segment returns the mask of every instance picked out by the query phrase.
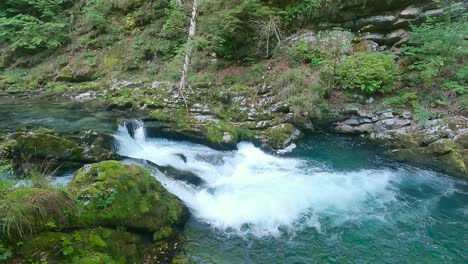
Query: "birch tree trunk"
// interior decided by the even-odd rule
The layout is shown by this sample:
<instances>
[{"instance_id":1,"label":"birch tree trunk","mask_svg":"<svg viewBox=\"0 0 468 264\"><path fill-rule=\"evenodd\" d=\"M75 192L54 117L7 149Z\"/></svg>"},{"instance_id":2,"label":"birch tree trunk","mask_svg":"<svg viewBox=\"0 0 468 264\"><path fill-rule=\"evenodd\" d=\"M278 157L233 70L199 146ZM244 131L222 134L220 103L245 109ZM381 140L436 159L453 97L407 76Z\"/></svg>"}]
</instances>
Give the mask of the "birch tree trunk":
<instances>
[{"instance_id":1,"label":"birch tree trunk","mask_svg":"<svg viewBox=\"0 0 468 264\"><path fill-rule=\"evenodd\" d=\"M184 61L183 68L180 81L179 88L181 90L185 89L187 85L187 81L191 60L192 52L193 46L192 48L192 43L194 39L196 31L196 23L198 11L198 0L193 0L191 17L187 44L186 48Z\"/></svg>"}]
</instances>

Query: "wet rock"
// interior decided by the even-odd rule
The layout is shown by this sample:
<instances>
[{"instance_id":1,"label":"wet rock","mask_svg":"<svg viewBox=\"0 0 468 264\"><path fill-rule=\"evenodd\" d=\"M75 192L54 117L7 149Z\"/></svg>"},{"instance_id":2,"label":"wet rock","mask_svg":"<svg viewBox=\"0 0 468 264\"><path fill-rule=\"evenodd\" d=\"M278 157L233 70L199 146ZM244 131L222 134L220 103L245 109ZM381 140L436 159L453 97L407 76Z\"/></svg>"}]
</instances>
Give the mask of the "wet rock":
<instances>
[{"instance_id":1,"label":"wet rock","mask_svg":"<svg viewBox=\"0 0 468 264\"><path fill-rule=\"evenodd\" d=\"M187 157L183 154L179 154L181 153L177 154L174 155L178 156L180 158L181 158L182 161L184 161L184 163L187 163Z\"/></svg>"},{"instance_id":2,"label":"wet rock","mask_svg":"<svg viewBox=\"0 0 468 264\"><path fill-rule=\"evenodd\" d=\"M286 147L299 138L301 134L301 131L297 129L291 124L281 124L276 126L268 128L265 132L263 137L261 139L264 147L276 149L282 149Z\"/></svg>"},{"instance_id":3,"label":"wet rock","mask_svg":"<svg viewBox=\"0 0 468 264\"><path fill-rule=\"evenodd\" d=\"M92 147L99 147L106 150L110 151L114 151L115 147L114 142L114 138L112 134L100 132L93 130L83 130L79 135L79 141L81 145Z\"/></svg>"},{"instance_id":4,"label":"wet rock","mask_svg":"<svg viewBox=\"0 0 468 264\"><path fill-rule=\"evenodd\" d=\"M435 169L448 174L463 177L468 177L468 173L464 162L460 154L456 153L450 153L445 155L439 156L441 155L435 156L434 155L429 148L414 148L410 149L398 149L385 152L385 156L386 155L391 158L399 161L408 162L413 164Z\"/></svg>"},{"instance_id":5,"label":"wet rock","mask_svg":"<svg viewBox=\"0 0 468 264\"><path fill-rule=\"evenodd\" d=\"M43 232L34 236L30 239L24 240L19 249L18 254L35 263L127 263L143 263L144 258L144 254L148 245L143 236L126 231L120 231L108 228L94 228L90 229L75 230L72 234L65 230L52 232ZM69 243L73 243L71 247L63 241L69 241Z\"/></svg>"},{"instance_id":6,"label":"wet rock","mask_svg":"<svg viewBox=\"0 0 468 264\"><path fill-rule=\"evenodd\" d=\"M147 164L151 166L170 178L190 184L195 186L199 186L203 184L205 182L200 177L193 173L192 172L180 170L175 168L171 166L162 166L156 164L156 163L146 160Z\"/></svg>"}]
</instances>

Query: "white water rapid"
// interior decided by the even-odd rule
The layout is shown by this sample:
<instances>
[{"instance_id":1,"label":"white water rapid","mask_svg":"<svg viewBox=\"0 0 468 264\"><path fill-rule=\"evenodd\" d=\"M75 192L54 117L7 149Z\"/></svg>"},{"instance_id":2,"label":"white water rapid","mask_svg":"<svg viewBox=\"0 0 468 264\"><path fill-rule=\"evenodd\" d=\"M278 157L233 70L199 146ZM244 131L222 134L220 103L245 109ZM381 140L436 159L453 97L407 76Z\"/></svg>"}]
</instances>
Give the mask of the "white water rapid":
<instances>
[{"instance_id":1,"label":"white water rapid","mask_svg":"<svg viewBox=\"0 0 468 264\"><path fill-rule=\"evenodd\" d=\"M154 138L146 138L142 122L134 122L134 138L130 135L126 126L122 125L115 136L119 146L118 150L119 154L132 158L148 160L162 166L169 165L180 170L193 172L205 181L203 185L197 187L173 180L160 174L155 175L167 189L184 201L198 219L220 230L238 233L248 233L257 236L272 236L307 226L313 226L320 232L320 218L332 216L333 221L342 222L359 218L378 217L384 213L387 204L395 201L395 193L390 182L399 180L397 174L389 170L362 170L350 172L339 172L333 171L314 161L272 156L248 143L240 143L237 151L217 151L201 145ZM188 159L185 163L181 157L180 153Z\"/></svg>"}]
</instances>

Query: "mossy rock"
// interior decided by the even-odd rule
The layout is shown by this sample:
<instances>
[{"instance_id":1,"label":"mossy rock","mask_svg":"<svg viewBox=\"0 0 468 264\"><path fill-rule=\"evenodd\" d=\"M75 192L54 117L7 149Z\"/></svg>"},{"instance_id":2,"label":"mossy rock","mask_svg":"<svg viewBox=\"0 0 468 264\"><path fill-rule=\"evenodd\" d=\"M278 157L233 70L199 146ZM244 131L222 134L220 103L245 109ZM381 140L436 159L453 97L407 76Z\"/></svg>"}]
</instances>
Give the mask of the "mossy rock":
<instances>
[{"instance_id":1,"label":"mossy rock","mask_svg":"<svg viewBox=\"0 0 468 264\"><path fill-rule=\"evenodd\" d=\"M281 149L286 147L299 137L300 133L292 124L286 123L288 124L282 124L272 127L268 128L265 132L265 144L274 149Z\"/></svg>"},{"instance_id":2,"label":"mossy rock","mask_svg":"<svg viewBox=\"0 0 468 264\"><path fill-rule=\"evenodd\" d=\"M78 264L87 263L93 264L98 263L143 263L146 245L142 236L128 232L102 228L93 228L73 231L68 233L62 232L44 232L37 235L31 239L26 240L19 250L19 255L28 260L52 263L74 263Z\"/></svg>"},{"instance_id":3,"label":"mossy rock","mask_svg":"<svg viewBox=\"0 0 468 264\"><path fill-rule=\"evenodd\" d=\"M81 82L94 81L97 77L96 75L97 71L96 69L84 63L83 64L75 65L69 65L60 70L60 71L56 77L57 82L58 81L73 82Z\"/></svg>"},{"instance_id":4,"label":"mossy rock","mask_svg":"<svg viewBox=\"0 0 468 264\"><path fill-rule=\"evenodd\" d=\"M115 227L119 226L154 233L165 227L179 227L186 223L188 215L188 210L176 197L167 191L163 187L147 170L137 166L125 165L116 161L106 161L99 163L85 166L75 174L72 181L67 188L75 197L79 206L77 225L82 227L91 226L106 226Z\"/></svg>"},{"instance_id":5,"label":"mossy rock","mask_svg":"<svg viewBox=\"0 0 468 264\"><path fill-rule=\"evenodd\" d=\"M455 149L457 148L457 145L453 140L449 139L441 139L437 141L430 144L428 147L435 155L440 154L446 154L450 153Z\"/></svg>"},{"instance_id":6,"label":"mossy rock","mask_svg":"<svg viewBox=\"0 0 468 264\"><path fill-rule=\"evenodd\" d=\"M385 155L389 157L398 161L404 162L408 162L413 164L422 166L434 169L450 175L468 178L468 172L462 154L457 151L453 151L447 154L441 155L436 153L429 147L418 147L420 148L402 149L398 149L385 152Z\"/></svg>"},{"instance_id":7,"label":"mossy rock","mask_svg":"<svg viewBox=\"0 0 468 264\"><path fill-rule=\"evenodd\" d=\"M117 159L118 155L112 151L92 144L92 145L79 144L79 142L71 140L63 136L58 135L55 131L47 129L39 129L35 131L27 133L17 133L12 136L12 140L5 143L0 146L0 152L6 159L10 159L14 165L13 168L18 174L26 175L32 171L43 168L46 163L48 170L52 171L58 168L61 170L76 169L86 163L90 163L113 159Z\"/></svg>"}]
</instances>

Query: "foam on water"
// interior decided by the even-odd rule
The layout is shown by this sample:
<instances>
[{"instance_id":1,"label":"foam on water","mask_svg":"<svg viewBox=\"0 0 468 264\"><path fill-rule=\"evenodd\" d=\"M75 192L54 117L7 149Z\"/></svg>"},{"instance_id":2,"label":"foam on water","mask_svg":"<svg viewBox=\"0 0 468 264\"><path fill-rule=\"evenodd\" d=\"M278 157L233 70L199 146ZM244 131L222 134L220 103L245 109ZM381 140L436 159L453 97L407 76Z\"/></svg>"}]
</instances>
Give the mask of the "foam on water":
<instances>
[{"instance_id":1,"label":"foam on water","mask_svg":"<svg viewBox=\"0 0 468 264\"><path fill-rule=\"evenodd\" d=\"M141 128L136 128L134 139L130 135L126 127L122 125L115 136L119 146L119 154L133 158L149 160L163 166L169 165L181 170L193 172L206 181L203 186L196 187L172 180L162 175L155 175L168 189L186 203L196 217L218 229L232 232L253 234L257 236L278 235L283 231L312 226L320 230L320 218L333 215L336 222L344 222L368 217L370 212L384 211L387 204L392 203L396 198L391 182L399 180L397 174L389 170L362 170L350 172L335 172L313 161L272 156L248 143L240 143L236 151L217 151L204 146L185 142L177 142L164 139L143 138L144 132L136 132ZM186 164L177 154L183 154L187 159Z\"/></svg>"}]
</instances>

